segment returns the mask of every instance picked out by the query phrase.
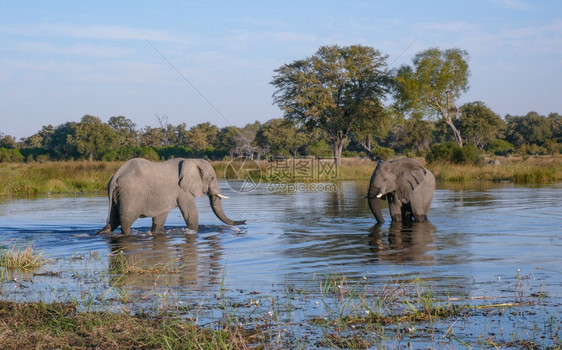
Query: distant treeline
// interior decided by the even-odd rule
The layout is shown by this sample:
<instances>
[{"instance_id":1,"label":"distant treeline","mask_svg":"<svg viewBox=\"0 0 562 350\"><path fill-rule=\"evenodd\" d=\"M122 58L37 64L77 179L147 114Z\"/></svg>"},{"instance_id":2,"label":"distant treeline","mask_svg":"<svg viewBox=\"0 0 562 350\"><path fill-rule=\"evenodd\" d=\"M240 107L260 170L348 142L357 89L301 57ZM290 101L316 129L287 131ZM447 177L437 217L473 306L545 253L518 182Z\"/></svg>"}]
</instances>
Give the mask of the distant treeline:
<instances>
[{"instance_id":1,"label":"distant treeline","mask_svg":"<svg viewBox=\"0 0 562 350\"><path fill-rule=\"evenodd\" d=\"M111 117L106 124L96 116L86 115L78 122L68 122L57 126L47 125L35 134L17 141L14 137L0 132L0 162L26 162L56 160L90 160L121 161L136 157L140 157L155 160L177 157L201 157L213 160L219 160L243 156L255 159L261 159L271 156L312 156L329 157L333 155L326 136L317 129L307 129L282 118L273 119L264 123L256 122L242 127L230 126L220 128L210 123L202 123L188 128L185 122L175 126L169 124L166 117L157 117L160 126L137 129L133 121L123 116ZM360 157L368 154L383 159L398 154L409 156L425 156L429 160L446 160L457 163L474 162L483 152L492 155L507 155L511 154L532 155L556 154L562 152L562 116L554 112L545 117L533 111L523 116L506 115L503 119L481 102L472 102L461 107L460 117L455 121L465 141L465 147L456 146L453 135L443 121L435 121L416 116L406 119L389 113L384 132L378 130L375 137L366 141L364 135L352 136L343 153L346 157Z\"/></svg>"}]
</instances>

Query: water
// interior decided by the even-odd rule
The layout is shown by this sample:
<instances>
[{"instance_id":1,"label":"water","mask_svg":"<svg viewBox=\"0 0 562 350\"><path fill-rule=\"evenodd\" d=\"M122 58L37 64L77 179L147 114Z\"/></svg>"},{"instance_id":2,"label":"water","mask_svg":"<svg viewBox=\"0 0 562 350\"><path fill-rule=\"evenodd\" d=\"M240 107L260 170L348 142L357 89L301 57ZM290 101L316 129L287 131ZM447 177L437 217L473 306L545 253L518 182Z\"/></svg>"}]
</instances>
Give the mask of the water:
<instances>
[{"instance_id":1,"label":"water","mask_svg":"<svg viewBox=\"0 0 562 350\"><path fill-rule=\"evenodd\" d=\"M238 227L225 226L213 214L206 199L198 200L200 229L198 234L186 229L179 210L175 209L168 217L165 234L150 235L151 219L139 219L134 223L132 236L96 235L107 219L107 198L98 196L53 196L34 198L0 198L0 249L31 245L51 260L38 270L28 274L4 272L0 298L19 301L78 301L85 308L124 307L134 313L135 305L145 310L170 305L195 305L221 303L221 296L230 300L238 298L245 303L254 295L269 299L286 297L287 286L299 290L309 290L334 276L344 276L348 284L366 280L371 287L383 286L391 280L420 278L434 286L436 295L453 300L493 300L488 303L512 302L538 295L548 296L527 311L545 322L553 316L560 322L562 301L562 240L561 215L562 184L529 187L506 183L494 184L448 185L438 184L430 215L430 223L391 224L388 209L382 209L387 222L377 226L363 197L367 188L367 181L345 181L313 187L304 184L297 192L271 192L272 188L264 184L250 193L235 193L222 183L222 192L232 198L223 201L225 213L232 219L247 219L247 225ZM119 251L142 265L164 267L163 273L132 274L125 278L112 272ZM306 306L296 321L328 313L325 307L318 307L319 296L312 293L304 297ZM481 337L493 327L485 320L481 326L476 322L469 327L474 337ZM225 315L212 305L196 315L208 320ZM504 330L517 328L515 320L509 326L501 318L496 328ZM545 343L554 342L547 333Z\"/></svg>"}]
</instances>

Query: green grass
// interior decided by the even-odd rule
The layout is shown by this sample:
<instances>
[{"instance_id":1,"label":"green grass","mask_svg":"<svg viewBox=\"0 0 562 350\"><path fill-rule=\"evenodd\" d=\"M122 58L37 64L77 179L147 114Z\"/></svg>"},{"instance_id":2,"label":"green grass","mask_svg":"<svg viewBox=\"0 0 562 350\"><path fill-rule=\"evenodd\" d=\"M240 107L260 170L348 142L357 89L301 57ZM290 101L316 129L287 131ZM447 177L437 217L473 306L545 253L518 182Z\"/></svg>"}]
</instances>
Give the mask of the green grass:
<instances>
[{"instance_id":1,"label":"green grass","mask_svg":"<svg viewBox=\"0 0 562 350\"><path fill-rule=\"evenodd\" d=\"M122 163L116 162L80 162L75 162L18 163L0 164L0 195L27 194L70 193L91 192L101 192L105 191L108 182L113 174Z\"/></svg>"},{"instance_id":2,"label":"green grass","mask_svg":"<svg viewBox=\"0 0 562 350\"><path fill-rule=\"evenodd\" d=\"M93 162L77 161L75 162L16 163L0 163L0 195L33 194L105 192L110 178L123 162ZM501 159L500 165L461 165L441 163L434 163L426 165L435 175L438 181L446 182L493 181L507 181L531 184L555 182L562 182L562 156L552 157L537 157L524 158L509 158ZM342 159L342 164L338 166L335 178L332 174L285 180L312 181L353 180L368 180L377 164L367 159ZM219 179L224 178L228 161L211 162ZM270 180L267 161L261 161L262 176L261 181L266 182Z\"/></svg>"},{"instance_id":3,"label":"green grass","mask_svg":"<svg viewBox=\"0 0 562 350\"><path fill-rule=\"evenodd\" d=\"M243 329L210 330L193 325L184 320L164 316L131 315L107 312L78 312L75 305L71 303L19 303L0 301L0 343L3 349L27 349L31 348L60 349L206 349L249 349L246 340L249 336Z\"/></svg>"}]
</instances>

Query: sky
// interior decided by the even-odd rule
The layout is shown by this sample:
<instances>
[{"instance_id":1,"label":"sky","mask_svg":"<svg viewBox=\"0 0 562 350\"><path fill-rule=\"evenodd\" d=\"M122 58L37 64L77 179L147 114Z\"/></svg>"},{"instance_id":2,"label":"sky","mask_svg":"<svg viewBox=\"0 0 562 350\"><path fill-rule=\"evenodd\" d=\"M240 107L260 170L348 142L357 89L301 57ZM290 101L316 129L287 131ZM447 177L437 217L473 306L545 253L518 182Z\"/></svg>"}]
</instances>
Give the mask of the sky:
<instances>
[{"instance_id":1,"label":"sky","mask_svg":"<svg viewBox=\"0 0 562 350\"><path fill-rule=\"evenodd\" d=\"M431 47L464 49L469 52L470 88L457 103L481 101L499 115L524 115L533 110L544 116L552 112L562 113L562 2L554 0L447 0L373 1L363 0L205 1L56 1L0 0L0 133L21 138L33 135L46 125L56 126L71 121L79 121L86 114L97 116L105 123L113 116L125 116L134 122L139 129L158 126L158 116L174 126L184 123L189 127L206 121L221 127L265 121L284 116L272 99L274 88L270 83L276 69L285 64L311 56L323 45L367 45L387 54L390 68L412 63L414 55Z\"/></svg>"}]
</instances>

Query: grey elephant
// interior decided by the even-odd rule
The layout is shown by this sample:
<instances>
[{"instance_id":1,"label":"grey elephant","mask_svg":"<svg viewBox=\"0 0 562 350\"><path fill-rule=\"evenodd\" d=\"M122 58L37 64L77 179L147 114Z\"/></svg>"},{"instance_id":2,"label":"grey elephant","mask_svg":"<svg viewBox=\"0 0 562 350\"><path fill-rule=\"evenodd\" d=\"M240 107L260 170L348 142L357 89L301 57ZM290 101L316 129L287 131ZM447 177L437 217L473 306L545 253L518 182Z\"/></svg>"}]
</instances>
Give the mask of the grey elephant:
<instances>
[{"instance_id":1,"label":"grey elephant","mask_svg":"<svg viewBox=\"0 0 562 350\"><path fill-rule=\"evenodd\" d=\"M378 223L383 223L384 219L382 215L379 199L387 199L389 206L392 221L412 220L422 222L427 220L434 194L435 186L435 180L434 175L419 162L417 160L408 158L389 161L391 162L380 161L373 173L371 178L367 196L369 206Z\"/></svg>"},{"instance_id":2,"label":"grey elephant","mask_svg":"<svg viewBox=\"0 0 562 350\"><path fill-rule=\"evenodd\" d=\"M109 212L107 224L99 233L110 233L120 225L123 234L130 234L132 223L140 217L152 217L151 233L162 232L169 210L179 207L188 228L198 232L198 212L194 197L202 197L205 193L209 197L212 210L219 219L229 225L243 225L246 221L232 221L223 213L221 198L229 198L221 195L215 172L210 163L203 159L191 159L177 158L162 162L153 162L140 158L135 158L126 162L115 172L108 185Z\"/></svg>"}]
</instances>

